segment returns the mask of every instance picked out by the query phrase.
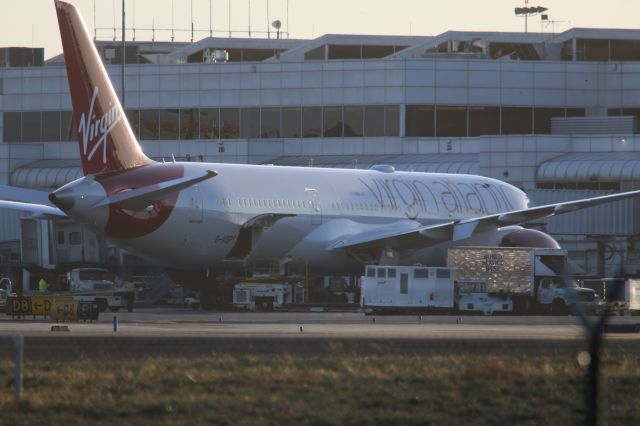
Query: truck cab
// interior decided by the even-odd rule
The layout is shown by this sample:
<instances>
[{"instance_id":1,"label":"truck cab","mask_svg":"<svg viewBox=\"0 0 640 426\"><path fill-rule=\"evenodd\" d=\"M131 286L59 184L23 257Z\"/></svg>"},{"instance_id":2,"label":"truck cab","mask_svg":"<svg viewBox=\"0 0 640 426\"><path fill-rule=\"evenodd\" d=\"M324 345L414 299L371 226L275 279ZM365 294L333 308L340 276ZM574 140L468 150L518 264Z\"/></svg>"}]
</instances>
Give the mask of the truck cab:
<instances>
[{"instance_id":1,"label":"truck cab","mask_svg":"<svg viewBox=\"0 0 640 426\"><path fill-rule=\"evenodd\" d=\"M106 292L114 290L114 283L112 279L112 274L107 270L100 268L77 268L70 271L67 275L67 277L70 292Z\"/></svg>"},{"instance_id":2,"label":"truck cab","mask_svg":"<svg viewBox=\"0 0 640 426\"><path fill-rule=\"evenodd\" d=\"M571 279L565 279L561 277L541 277L536 287L537 288L536 297L538 304L542 306L549 306L552 313L570 313L570 307L573 303L592 304L596 302L595 297L595 293L592 289L579 287L575 281Z\"/></svg>"}]
</instances>

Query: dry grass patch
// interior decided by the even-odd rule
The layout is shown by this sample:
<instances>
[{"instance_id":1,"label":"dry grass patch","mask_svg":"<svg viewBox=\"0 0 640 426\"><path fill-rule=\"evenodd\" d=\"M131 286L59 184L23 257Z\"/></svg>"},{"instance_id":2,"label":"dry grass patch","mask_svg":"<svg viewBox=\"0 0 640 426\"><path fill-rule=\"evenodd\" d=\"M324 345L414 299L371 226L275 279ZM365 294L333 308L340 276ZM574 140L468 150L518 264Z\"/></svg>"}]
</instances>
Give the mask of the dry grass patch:
<instances>
[{"instance_id":1,"label":"dry grass patch","mask_svg":"<svg viewBox=\"0 0 640 426\"><path fill-rule=\"evenodd\" d=\"M585 418L585 372L573 358L553 356L501 355L361 355L344 353L333 356L300 356L289 354L212 355L207 357L183 358L145 357L130 361L27 362L24 381L25 397L19 405L14 401L11 380L14 365L8 360L0 362L0 377L5 382L5 392L0 393L0 423L5 424L207 424L460 424L582 424ZM640 424L640 361L637 356L619 353L605 357L603 388L604 421L609 424Z\"/></svg>"}]
</instances>

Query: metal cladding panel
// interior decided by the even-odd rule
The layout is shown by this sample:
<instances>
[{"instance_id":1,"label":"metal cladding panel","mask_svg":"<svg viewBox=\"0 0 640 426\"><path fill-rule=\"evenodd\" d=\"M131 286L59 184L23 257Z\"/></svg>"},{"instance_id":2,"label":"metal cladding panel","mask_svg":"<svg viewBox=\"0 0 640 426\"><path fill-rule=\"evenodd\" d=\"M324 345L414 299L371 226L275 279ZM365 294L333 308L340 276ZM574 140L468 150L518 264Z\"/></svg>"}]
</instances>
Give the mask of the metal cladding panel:
<instances>
[{"instance_id":1,"label":"metal cladding panel","mask_svg":"<svg viewBox=\"0 0 640 426\"><path fill-rule=\"evenodd\" d=\"M21 239L20 226L20 219L24 213L20 211L4 209L0 209L0 241L17 240Z\"/></svg>"},{"instance_id":2,"label":"metal cladding panel","mask_svg":"<svg viewBox=\"0 0 640 426\"><path fill-rule=\"evenodd\" d=\"M78 167L23 167L14 171L11 176L11 184L15 186L31 188L57 188L63 185L79 178L83 176L82 168Z\"/></svg>"},{"instance_id":3,"label":"metal cladding panel","mask_svg":"<svg viewBox=\"0 0 640 426\"><path fill-rule=\"evenodd\" d=\"M547 181L578 182L599 180L600 181L615 181L640 180L640 152L634 151L626 151L622 152L578 152L562 155L545 162L538 168L537 181Z\"/></svg>"},{"instance_id":4,"label":"metal cladding panel","mask_svg":"<svg viewBox=\"0 0 640 426\"><path fill-rule=\"evenodd\" d=\"M532 250L525 248L477 248L462 247L448 249L448 266L454 268L454 277L456 281L485 281L487 286L487 292L525 293L530 291L532 275Z\"/></svg>"},{"instance_id":5,"label":"metal cladding panel","mask_svg":"<svg viewBox=\"0 0 640 426\"><path fill-rule=\"evenodd\" d=\"M633 198L584 209L552 217L546 220L548 233L556 235L609 235L628 236L640 233L640 221L636 212L640 210L640 199ZM527 191L527 195L536 206L588 198L609 194L612 192L606 191L584 190L547 190L540 189Z\"/></svg>"},{"instance_id":6,"label":"metal cladding panel","mask_svg":"<svg viewBox=\"0 0 640 426\"><path fill-rule=\"evenodd\" d=\"M587 135L604 134L608 135L617 134L633 134L636 130L636 119L632 116L608 116L604 117L553 117L551 120L551 134L582 134Z\"/></svg>"}]
</instances>

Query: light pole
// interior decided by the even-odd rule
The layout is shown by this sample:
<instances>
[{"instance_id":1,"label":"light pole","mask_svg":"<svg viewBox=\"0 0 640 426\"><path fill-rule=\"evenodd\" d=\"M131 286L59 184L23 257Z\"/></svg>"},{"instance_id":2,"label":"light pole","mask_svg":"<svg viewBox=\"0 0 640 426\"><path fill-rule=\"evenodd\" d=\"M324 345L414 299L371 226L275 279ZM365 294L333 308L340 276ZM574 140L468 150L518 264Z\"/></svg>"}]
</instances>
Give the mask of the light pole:
<instances>
[{"instance_id":1,"label":"light pole","mask_svg":"<svg viewBox=\"0 0 640 426\"><path fill-rule=\"evenodd\" d=\"M536 7L519 7L515 8L515 16L524 16L525 20L525 33L529 32L528 31L528 17L539 14L548 10L548 9L540 6Z\"/></svg>"}]
</instances>

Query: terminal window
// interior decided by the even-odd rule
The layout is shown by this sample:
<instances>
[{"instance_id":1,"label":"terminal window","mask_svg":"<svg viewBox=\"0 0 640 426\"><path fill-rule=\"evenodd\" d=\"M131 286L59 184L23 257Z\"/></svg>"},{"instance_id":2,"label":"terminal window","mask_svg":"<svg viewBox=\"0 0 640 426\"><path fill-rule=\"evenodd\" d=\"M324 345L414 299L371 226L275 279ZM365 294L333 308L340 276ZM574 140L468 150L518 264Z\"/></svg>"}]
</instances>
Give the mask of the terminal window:
<instances>
[{"instance_id":1,"label":"terminal window","mask_svg":"<svg viewBox=\"0 0 640 426\"><path fill-rule=\"evenodd\" d=\"M301 137L301 108L282 108L282 137L287 138L297 138Z\"/></svg>"},{"instance_id":2,"label":"terminal window","mask_svg":"<svg viewBox=\"0 0 640 426\"><path fill-rule=\"evenodd\" d=\"M311 137L320 137L322 128L322 107L302 107L302 134L304 138Z\"/></svg>"},{"instance_id":3,"label":"terminal window","mask_svg":"<svg viewBox=\"0 0 640 426\"><path fill-rule=\"evenodd\" d=\"M225 139L237 139L240 134L240 110L237 108L220 108L220 119L221 125L220 138Z\"/></svg>"},{"instance_id":4,"label":"terminal window","mask_svg":"<svg viewBox=\"0 0 640 426\"><path fill-rule=\"evenodd\" d=\"M160 109L160 128L159 139L164 140L174 140L179 138L179 109Z\"/></svg>"},{"instance_id":5,"label":"terminal window","mask_svg":"<svg viewBox=\"0 0 640 426\"><path fill-rule=\"evenodd\" d=\"M179 116L180 139L186 140L198 138L198 118L197 109L191 108L181 109Z\"/></svg>"},{"instance_id":6,"label":"terminal window","mask_svg":"<svg viewBox=\"0 0 640 426\"><path fill-rule=\"evenodd\" d=\"M495 135L500 133L500 108L496 107L480 106L470 106L468 114L469 120L469 136Z\"/></svg>"},{"instance_id":7,"label":"terminal window","mask_svg":"<svg viewBox=\"0 0 640 426\"><path fill-rule=\"evenodd\" d=\"M363 106L344 106L344 137L359 137L363 136Z\"/></svg>"},{"instance_id":8,"label":"terminal window","mask_svg":"<svg viewBox=\"0 0 640 426\"><path fill-rule=\"evenodd\" d=\"M21 134L22 127L21 120L21 112L5 112L3 118L3 140L6 142L18 142L22 141Z\"/></svg>"},{"instance_id":9,"label":"terminal window","mask_svg":"<svg viewBox=\"0 0 640 426\"><path fill-rule=\"evenodd\" d=\"M240 133L240 138L260 138L260 110L257 108L241 108Z\"/></svg>"},{"instance_id":10,"label":"terminal window","mask_svg":"<svg viewBox=\"0 0 640 426\"><path fill-rule=\"evenodd\" d=\"M159 133L159 116L158 118L159 111L156 109L147 109L143 110L140 110L139 116L140 118L140 138L144 140L157 140Z\"/></svg>"},{"instance_id":11,"label":"terminal window","mask_svg":"<svg viewBox=\"0 0 640 426\"><path fill-rule=\"evenodd\" d=\"M332 106L330 107L324 107L323 112L323 137L343 137L343 130L342 107Z\"/></svg>"},{"instance_id":12,"label":"terminal window","mask_svg":"<svg viewBox=\"0 0 640 426\"><path fill-rule=\"evenodd\" d=\"M406 136L414 136L433 137L435 128L434 123L434 107L429 105L406 105L406 122L405 124Z\"/></svg>"},{"instance_id":13,"label":"terminal window","mask_svg":"<svg viewBox=\"0 0 640 426\"><path fill-rule=\"evenodd\" d=\"M199 112L200 138L205 139L219 139L220 134L219 108L202 108Z\"/></svg>"},{"instance_id":14,"label":"terminal window","mask_svg":"<svg viewBox=\"0 0 640 426\"><path fill-rule=\"evenodd\" d=\"M526 107L502 107L501 134L531 134L533 130L532 125L532 108Z\"/></svg>"},{"instance_id":15,"label":"terminal window","mask_svg":"<svg viewBox=\"0 0 640 426\"><path fill-rule=\"evenodd\" d=\"M261 118L260 122L261 127L260 136L263 138L280 138L281 117L281 113L280 108L263 108L261 111Z\"/></svg>"},{"instance_id":16,"label":"terminal window","mask_svg":"<svg viewBox=\"0 0 640 426\"><path fill-rule=\"evenodd\" d=\"M365 136L375 137L378 136L385 136L385 109L384 105L373 105L371 106L366 106L364 110L364 121L365 119L364 130Z\"/></svg>"},{"instance_id":17,"label":"terminal window","mask_svg":"<svg viewBox=\"0 0 640 426\"><path fill-rule=\"evenodd\" d=\"M462 137L467 136L467 110L466 106L438 106L436 108L436 136L441 137Z\"/></svg>"}]
</instances>

